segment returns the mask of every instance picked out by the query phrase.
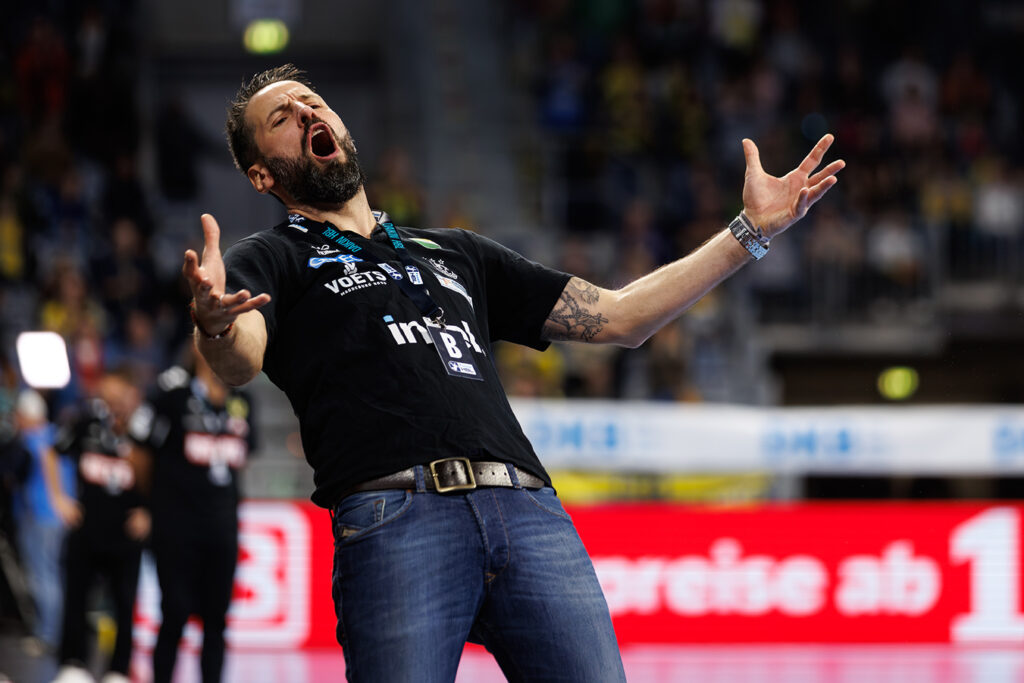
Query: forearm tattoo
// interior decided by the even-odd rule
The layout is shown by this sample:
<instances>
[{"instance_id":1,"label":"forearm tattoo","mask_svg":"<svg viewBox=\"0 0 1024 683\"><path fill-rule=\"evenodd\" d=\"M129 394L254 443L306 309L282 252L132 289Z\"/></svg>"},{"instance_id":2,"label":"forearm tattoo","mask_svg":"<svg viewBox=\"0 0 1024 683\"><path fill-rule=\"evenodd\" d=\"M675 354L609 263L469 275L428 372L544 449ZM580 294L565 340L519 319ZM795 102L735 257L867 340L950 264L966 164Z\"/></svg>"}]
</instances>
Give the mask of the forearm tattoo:
<instances>
[{"instance_id":1,"label":"forearm tattoo","mask_svg":"<svg viewBox=\"0 0 1024 683\"><path fill-rule=\"evenodd\" d=\"M545 338L553 341L574 340L590 342L603 330L609 319L594 309L600 300L600 289L581 279L573 277L566 286L544 325Z\"/></svg>"}]
</instances>

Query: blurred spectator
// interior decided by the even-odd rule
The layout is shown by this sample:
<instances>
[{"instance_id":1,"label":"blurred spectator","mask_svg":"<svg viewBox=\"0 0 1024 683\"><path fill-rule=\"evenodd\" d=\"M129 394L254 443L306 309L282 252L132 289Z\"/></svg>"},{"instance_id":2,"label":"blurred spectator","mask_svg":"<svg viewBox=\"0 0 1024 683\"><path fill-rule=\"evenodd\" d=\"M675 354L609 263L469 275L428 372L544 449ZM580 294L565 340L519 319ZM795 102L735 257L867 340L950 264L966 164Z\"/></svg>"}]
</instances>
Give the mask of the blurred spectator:
<instances>
[{"instance_id":1,"label":"blurred spectator","mask_svg":"<svg viewBox=\"0 0 1024 683\"><path fill-rule=\"evenodd\" d=\"M622 355L619 360L618 396L624 399L689 402L700 401L700 394L689 375L689 343L686 338L683 325L676 320L657 332L634 353Z\"/></svg>"},{"instance_id":2,"label":"blurred spectator","mask_svg":"<svg viewBox=\"0 0 1024 683\"><path fill-rule=\"evenodd\" d=\"M13 517L14 496L21 488L31 465L31 457L19 437L15 412L18 378L13 365L0 347L0 559L0 610L15 617L27 628L33 628L35 613L32 596L23 572L16 561L15 545L18 533Z\"/></svg>"},{"instance_id":3,"label":"blurred spectator","mask_svg":"<svg viewBox=\"0 0 1024 683\"><path fill-rule=\"evenodd\" d=\"M81 515L73 498L74 484L74 469L65 458L59 458L53 449L54 429L47 419L47 407L43 398L34 390L24 390L18 396L16 416L21 442L32 457L26 478L16 493L14 501L14 515L18 530L19 552L36 605L37 617L34 634L48 650L54 651L59 644L61 618L63 607L63 577L61 559L66 526L77 524Z\"/></svg>"},{"instance_id":4,"label":"blurred spectator","mask_svg":"<svg viewBox=\"0 0 1024 683\"><path fill-rule=\"evenodd\" d=\"M655 152L670 158L674 157L684 160L703 160L707 134L711 125L709 109L698 86L692 67L679 59L673 59L658 75L658 80L661 104L665 108L656 121L661 132L655 144ZM665 199L671 203L676 196L670 191Z\"/></svg>"},{"instance_id":5,"label":"blurred spectator","mask_svg":"<svg viewBox=\"0 0 1024 683\"><path fill-rule=\"evenodd\" d=\"M993 158L979 166L978 181L973 203L973 222L980 251L987 257L985 261L995 266L995 275L1002 277L1018 277L1021 260L1021 253L1024 248L1024 176L1019 169L1011 173L1003 159Z\"/></svg>"},{"instance_id":6,"label":"blurred spectator","mask_svg":"<svg viewBox=\"0 0 1024 683\"><path fill-rule=\"evenodd\" d=\"M769 8L770 27L767 53L776 72L791 83L804 80L818 67L819 55L807 39L807 32L801 29L798 10L795 3L791 1L773 2Z\"/></svg>"},{"instance_id":7,"label":"blurred spectator","mask_svg":"<svg viewBox=\"0 0 1024 683\"><path fill-rule=\"evenodd\" d=\"M757 0L721 0L709 3L710 17L710 28L712 35L722 47L739 52L749 52L758 38L763 12L762 4Z\"/></svg>"},{"instance_id":8,"label":"blurred spectator","mask_svg":"<svg viewBox=\"0 0 1024 683\"><path fill-rule=\"evenodd\" d=\"M862 304L863 292L862 274L864 269L865 257L862 231L856 221L845 215L832 204L825 204L816 212L806 243L807 268L811 291L815 292L811 319L818 324L832 325L846 318L855 318Z\"/></svg>"},{"instance_id":9,"label":"blurred spectator","mask_svg":"<svg viewBox=\"0 0 1024 683\"><path fill-rule=\"evenodd\" d=\"M112 223L121 218L128 218L136 225L143 238L143 242L146 246L154 228L145 191L139 178L136 159L133 151L126 151L118 154L114 162L112 175L108 179L107 185L103 200L104 215L108 222Z\"/></svg>"},{"instance_id":10,"label":"blurred spectator","mask_svg":"<svg viewBox=\"0 0 1024 683\"><path fill-rule=\"evenodd\" d=\"M974 224L980 233L988 237L1010 241L1019 236L1024 229L1024 187L1020 171L1011 172L1004 161L994 157L979 173L979 181L974 200Z\"/></svg>"},{"instance_id":11,"label":"blurred spectator","mask_svg":"<svg viewBox=\"0 0 1024 683\"><path fill-rule=\"evenodd\" d=\"M130 217L124 216L115 220L110 229L109 242L100 243L103 250L91 263L92 279L97 285L97 293L110 320L110 330L116 334L124 336L127 317L132 310L138 308L152 310L159 294L155 265L151 254L146 248L143 237L136 223Z\"/></svg>"},{"instance_id":12,"label":"blurred spectator","mask_svg":"<svg viewBox=\"0 0 1024 683\"><path fill-rule=\"evenodd\" d=\"M959 50L942 79L941 92L942 109L946 114L956 118L972 115L984 116L990 113L992 102L992 86L989 78L978 66L970 51Z\"/></svg>"},{"instance_id":13,"label":"blurred spectator","mask_svg":"<svg viewBox=\"0 0 1024 683\"><path fill-rule=\"evenodd\" d=\"M623 353L622 349L613 346L582 344L565 344L560 346L565 359L565 394L567 398L608 398L616 396L616 373L615 369L617 358Z\"/></svg>"},{"instance_id":14,"label":"blurred spectator","mask_svg":"<svg viewBox=\"0 0 1024 683\"><path fill-rule=\"evenodd\" d=\"M612 154L629 156L645 150L651 142L649 138L651 113L646 88L646 76L638 57L635 45L628 38L621 38L616 42L611 60L600 76L600 88L607 120L606 142Z\"/></svg>"},{"instance_id":15,"label":"blurred spectator","mask_svg":"<svg viewBox=\"0 0 1024 683\"><path fill-rule=\"evenodd\" d=\"M550 38L547 47L547 66L540 75L539 96L540 117L544 126L553 133L564 135L572 135L580 132L588 116L587 98L588 74L586 69L579 59L576 40L571 34L559 32Z\"/></svg>"},{"instance_id":16,"label":"blurred spectator","mask_svg":"<svg viewBox=\"0 0 1024 683\"><path fill-rule=\"evenodd\" d=\"M62 114L65 106L70 65L64 39L50 20L44 16L37 16L33 21L27 37L15 56L15 70L18 85L17 100L25 120L32 128L39 122Z\"/></svg>"},{"instance_id":17,"label":"blurred spectator","mask_svg":"<svg viewBox=\"0 0 1024 683\"><path fill-rule=\"evenodd\" d=\"M14 198L7 194L0 194L0 282L16 282L22 280L28 272L27 257L27 236L22 222L18 213Z\"/></svg>"},{"instance_id":18,"label":"blurred spectator","mask_svg":"<svg viewBox=\"0 0 1024 683\"><path fill-rule=\"evenodd\" d=\"M147 311L140 309L131 309L127 313L122 335L109 337L105 348L104 363L105 367L122 367L130 369L140 386L150 386L158 374L166 365L164 341L157 337L153 317Z\"/></svg>"},{"instance_id":19,"label":"blurred spectator","mask_svg":"<svg viewBox=\"0 0 1024 683\"><path fill-rule=\"evenodd\" d=\"M611 283L616 287L621 287L651 272L672 258L671 254L665 239L656 228L653 210L649 202L639 198L634 200L625 208L616 251L616 267Z\"/></svg>"},{"instance_id":20,"label":"blurred spectator","mask_svg":"<svg viewBox=\"0 0 1024 683\"><path fill-rule=\"evenodd\" d=\"M45 329L59 333L67 341L71 342L83 327L83 320L102 321L104 318L101 310L90 294L87 282L78 268L72 263L62 259L56 263L45 288L44 301L40 310L40 324ZM98 325L102 330L102 323Z\"/></svg>"},{"instance_id":21,"label":"blurred spectator","mask_svg":"<svg viewBox=\"0 0 1024 683\"><path fill-rule=\"evenodd\" d=\"M31 181L39 183L43 192L48 192L49 196L41 198L45 201L53 201L52 196L58 192L61 182L72 166L73 155L63 131L61 118L59 114L54 113L40 119L26 139L22 152L22 159L26 173Z\"/></svg>"},{"instance_id":22,"label":"blurred spectator","mask_svg":"<svg viewBox=\"0 0 1024 683\"><path fill-rule=\"evenodd\" d=\"M906 304L922 285L926 269L925 256L926 252L923 238L913 225L910 216L900 208L889 207L869 225L866 238L867 246L867 261L875 282L876 301L884 307L878 310L891 310L891 304Z\"/></svg>"},{"instance_id":23,"label":"blurred spectator","mask_svg":"<svg viewBox=\"0 0 1024 683\"><path fill-rule=\"evenodd\" d=\"M937 108L939 95L938 78L933 68L924 59L920 45L909 44L904 48L902 57L886 66L881 75L881 85L883 94L890 110L895 109L903 99L910 95L920 100L922 108L934 112Z\"/></svg>"},{"instance_id":24,"label":"blurred spectator","mask_svg":"<svg viewBox=\"0 0 1024 683\"><path fill-rule=\"evenodd\" d=\"M533 398L559 398L564 396L565 370L565 360L560 345L554 345L542 352L516 344L501 344L496 347L496 361L503 385L510 396Z\"/></svg>"},{"instance_id":25,"label":"blurred spectator","mask_svg":"<svg viewBox=\"0 0 1024 683\"><path fill-rule=\"evenodd\" d=\"M191 353L194 374L176 366L162 373L150 400L132 417L131 436L146 453L153 476L148 475L153 523L152 545L160 584L162 620L153 656L154 683L171 683L180 640L187 620L194 613L203 621L203 645L200 659L203 683L220 682L225 652L226 614L231 603L238 552L238 507L241 497L239 478L249 453L257 446L257 431L250 396L245 392L223 385L199 353Z\"/></svg>"},{"instance_id":26,"label":"blurred spectator","mask_svg":"<svg viewBox=\"0 0 1024 683\"><path fill-rule=\"evenodd\" d=\"M4 494L0 499L0 524L7 524L9 518L7 506L10 501L7 494L17 488L24 477L29 461L28 455L18 439L18 428L16 416L16 407L18 392L18 376L13 364L0 347L0 493Z\"/></svg>"},{"instance_id":27,"label":"blurred spectator","mask_svg":"<svg viewBox=\"0 0 1024 683\"><path fill-rule=\"evenodd\" d=\"M109 32L106 19L96 4L90 2L86 4L82 12L81 19L75 34L75 45L76 49L75 62L77 77L82 80L88 82L99 77L107 55Z\"/></svg>"},{"instance_id":28,"label":"blurred spectator","mask_svg":"<svg viewBox=\"0 0 1024 683\"><path fill-rule=\"evenodd\" d=\"M149 515L142 505L133 450L127 436L128 421L140 403L140 393L130 374L119 371L105 373L98 383L96 396L80 404L78 412L61 426L53 448L74 458L77 468L81 521L69 534L67 546L65 604L59 657L60 669L56 682L89 680L86 613L91 592L98 579L107 579L115 608L116 641L104 681L127 683L132 647L132 627L142 542L149 532Z\"/></svg>"},{"instance_id":29,"label":"blurred spectator","mask_svg":"<svg viewBox=\"0 0 1024 683\"><path fill-rule=\"evenodd\" d=\"M386 211L397 225L417 225L421 223L424 209L424 192L413 176L413 165L406 151L399 148L391 148L382 157L379 164L380 172L377 178L372 181L368 193L373 199L374 205ZM458 225L465 227L463 223L451 223L454 218L449 218L449 225Z\"/></svg>"},{"instance_id":30,"label":"blurred spectator","mask_svg":"<svg viewBox=\"0 0 1024 683\"><path fill-rule=\"evenodd\" d=\"M156 138L157 170L161 193L165 199L177 202L190 202L197 199L201 179L200 162L204 157L221 151L221 143L209 139L193 119L179 95L169 96L161 105L156 120Z\"/></svg>"}]
</instances>

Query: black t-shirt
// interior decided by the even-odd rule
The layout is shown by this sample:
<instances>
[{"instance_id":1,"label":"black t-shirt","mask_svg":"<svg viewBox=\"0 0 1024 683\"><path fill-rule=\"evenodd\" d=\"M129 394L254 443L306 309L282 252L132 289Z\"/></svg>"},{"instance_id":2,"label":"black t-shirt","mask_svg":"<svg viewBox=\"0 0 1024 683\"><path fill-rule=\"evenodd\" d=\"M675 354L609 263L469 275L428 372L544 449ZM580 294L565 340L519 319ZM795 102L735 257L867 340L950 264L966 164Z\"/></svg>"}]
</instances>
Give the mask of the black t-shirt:
<instances>
[{"instance_id":1,"label":"black t-shirt","mask_svg":"<svg viewBox=\"0 0 1024 683\"><path fill-rule=\"evenodd\" d=\"M542 349L548 345L540 337L542 325L571 276L536 264L488 239L468 231L397 228L433 299L446 311L447 330L462 337L483 382L449 375L430 339L427 319L394 278L407 271L380 225L370 238L291 215L287 222L239 241L225 253L228 291L269 292L273 300L261 309L269 336L262 370L288 397L299 419L306 458L314 469L314 503L329 508L345 490L361 482L440 458L460 456L513 463L548 480L547 475L511 410L494 366L491 342L501 339Z\"/></svg>"},{"instance_id":2,"label":"black t-shirt","mask_svg":"<svg viewBox=\"0 0 1024 683\"><path fill-rule=\"evenodd\" d=\"M251 401L245 392L230 390L222 406L215 406L208 400L205 386L181 367L174 367L161 373L152 396L134 414L129 425L130 436L153 454L153 472L150 498L155 526L167 517L201 523L236 519L239 494L238 472L246 463L250 450L255 447Z\"/></svg>"},{"instance_id":3,"label":"black t-shirt","mask_svg":"<svg viewBox=\"0 0 1024 683\"><path fill-rule=\"evenodd\" d=\"M83 508L83 530L103 537L124 538L124 526L129 510L142 504L136 485L135 471L129 457L131 445L126 436L115 433L112 414L106 403L99 399L90 399L82 406L81 410L62 425L58 431L54 446L57 452L71 456L76 462L79 501Z\"/></svg>"}]
</instances>

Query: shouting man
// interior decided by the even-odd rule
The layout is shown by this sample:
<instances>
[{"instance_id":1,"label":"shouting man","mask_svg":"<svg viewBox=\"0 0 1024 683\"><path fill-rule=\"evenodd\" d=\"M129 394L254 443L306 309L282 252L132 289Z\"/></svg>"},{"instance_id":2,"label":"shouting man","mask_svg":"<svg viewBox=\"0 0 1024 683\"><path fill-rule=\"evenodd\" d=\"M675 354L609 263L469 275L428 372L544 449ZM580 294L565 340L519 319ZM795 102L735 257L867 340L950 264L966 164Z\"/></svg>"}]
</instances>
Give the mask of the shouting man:
<instances>
[{"instance_id":1,"label":"shouting man","mask_svg":"<svg viewBox=\"0 0 1024 683\"><path fill-rule=\"evenodd\" d=\"M300 421L304 450L315 475L314 502L331 511L336 546L332 592L350 681L453 681L466 640L485 644L510 680L608 681L625 679L610 616L591 563L542 466L511 411L493 363L492 341L505 340L543 349L554 339L636 347L728 276L767 251L770 240L791 226L833 185L844 162L835 161L814 173L833 139L825 135L796 169L779 179L764 172L754 142L742 141L747 164L741 215L696 251L616 291L539 265L473 232L399 227L369 206L356 148L343 122L298 70L288 65L257 74L240 89L228 112L227 132L234 161L258 192L274 196L288 208L287 221L239 241L221 258L218 225L210 214L202 217L206 245L201 259L189 249L183 270L194 295L193 314L198 348L225 383L241 385L262 371L286 393Z\"/></svg>"}]
</instances>

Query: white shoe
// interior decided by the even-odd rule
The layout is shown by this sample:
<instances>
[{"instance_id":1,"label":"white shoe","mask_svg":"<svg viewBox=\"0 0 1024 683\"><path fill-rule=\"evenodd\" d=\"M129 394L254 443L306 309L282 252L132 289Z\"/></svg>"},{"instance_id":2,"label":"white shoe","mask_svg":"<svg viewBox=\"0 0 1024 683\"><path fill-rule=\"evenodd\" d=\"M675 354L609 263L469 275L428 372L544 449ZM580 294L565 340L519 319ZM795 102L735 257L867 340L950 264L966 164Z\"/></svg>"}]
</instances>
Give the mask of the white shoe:
<instances>
[{"instance_id":1,"label":"white shoe","mask_svg":"<svg viewBox=\"0 0 1024 683\"><path fill-rule=\"evenodd\" d=\"M65 665L59 669L56 677L52 683L95 683L93 676L83 667Z\"/></svg>"},{"instance_id":2,"label":"white shoe","mask_svg":"<svg viewBox=\"0 0 1024 683\"><path fill-rule=\"evenodd\" d=\"M130 679L126 675L115 672L107 672L102 678L100 683L130 683Z\"/></svg>"}]
</instances>

